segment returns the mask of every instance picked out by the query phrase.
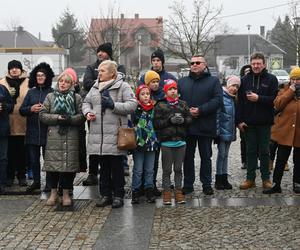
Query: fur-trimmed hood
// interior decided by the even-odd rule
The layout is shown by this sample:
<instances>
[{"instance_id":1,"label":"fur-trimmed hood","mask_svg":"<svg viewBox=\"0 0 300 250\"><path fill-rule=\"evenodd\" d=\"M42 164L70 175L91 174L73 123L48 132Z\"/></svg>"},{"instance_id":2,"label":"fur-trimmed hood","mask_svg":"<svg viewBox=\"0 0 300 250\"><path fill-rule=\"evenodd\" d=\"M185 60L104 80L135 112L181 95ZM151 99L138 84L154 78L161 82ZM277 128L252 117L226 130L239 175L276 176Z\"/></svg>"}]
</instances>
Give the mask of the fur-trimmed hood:
<instances>
[{"instance_id":1,"label":"fur-trimmed hood","mask_svg":"<svg viewBox=\"0 0 300 250\"><path fill-rule=\"evenodd\" d=\"M29 81L29 88L37 87L37 81L36 76L37 72L44 72L46 76L45 85L44 83L45 88L47 88L51 87L52 83L52 80L54 76L54 73L52 69L49 64L43 62L39 64L30 72Z\"/></svg>"}]
</instances>

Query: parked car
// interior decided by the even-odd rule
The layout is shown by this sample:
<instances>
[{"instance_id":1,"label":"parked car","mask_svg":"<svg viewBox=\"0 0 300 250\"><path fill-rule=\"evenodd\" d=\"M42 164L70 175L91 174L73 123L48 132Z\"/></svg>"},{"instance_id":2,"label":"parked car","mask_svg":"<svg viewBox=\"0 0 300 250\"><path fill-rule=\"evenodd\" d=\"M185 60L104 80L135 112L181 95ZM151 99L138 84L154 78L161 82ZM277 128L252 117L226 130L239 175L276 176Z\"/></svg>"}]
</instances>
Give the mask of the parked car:
<instances>
[{"instance_id":1,"label":"parked car","mask_svg":"<svg viewBox=\"0 0 300 250\"><path fill-rule=\"evenodd\" d=\"M279 70L272 70L271 73L276 76L279 84L284 84L289 82L289 75L286 70L281 69Z\"/></svg>"}]
</instances>

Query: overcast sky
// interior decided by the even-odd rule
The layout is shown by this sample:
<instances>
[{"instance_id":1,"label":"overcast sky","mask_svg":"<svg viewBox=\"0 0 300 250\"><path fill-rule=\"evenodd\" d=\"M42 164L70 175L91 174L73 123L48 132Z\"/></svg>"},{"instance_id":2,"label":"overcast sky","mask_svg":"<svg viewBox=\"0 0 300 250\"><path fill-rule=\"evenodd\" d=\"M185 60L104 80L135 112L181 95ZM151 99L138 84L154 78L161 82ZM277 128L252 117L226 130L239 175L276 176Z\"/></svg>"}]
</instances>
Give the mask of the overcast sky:
<instances>
[{"instance_id":1,"label":"overcast sky","mask_svg":"<svg viewBox=\"0 0 300 250\"><path fill-rule=\"evenodd\" d=\"M167 20L171 11L167 8L172 4L173 0L121 0L117 1L99 0L52 0L48 1L28 0L1 0L0 15L0 30L6 30L14 24L20 24L28 31L37 37L40 31L43 40L52 40L51 28L59 19L64 9L68 7L74 14L80 23L88 23L91 17L99 17L100 9L107 10L108 6L108 2L116 2L120 7L120 12L125 14L125 17L133 17L135 13L139 13L140 18L145 18L161 16ZM289 4L292 0L211 0L212 5L217 6L223 5L222 17L222 22L226 23L236 33L248 33L246 25L251 24L250 33L259 33L259 26L265 25L267 30L273 27L278 16L284 17L285 14L291 13ZM185 4L191 6L193 0L184 0ZM261 10L261 11L252 12L250 11ZM244 12L251 12L248 15ZM234 14L236 16L227 17ZM293 1L300 3L300 1ZM241 13L245 14L237 15ZM278 7L275 6L282 5Z\"/></svg>"}]
</instances>

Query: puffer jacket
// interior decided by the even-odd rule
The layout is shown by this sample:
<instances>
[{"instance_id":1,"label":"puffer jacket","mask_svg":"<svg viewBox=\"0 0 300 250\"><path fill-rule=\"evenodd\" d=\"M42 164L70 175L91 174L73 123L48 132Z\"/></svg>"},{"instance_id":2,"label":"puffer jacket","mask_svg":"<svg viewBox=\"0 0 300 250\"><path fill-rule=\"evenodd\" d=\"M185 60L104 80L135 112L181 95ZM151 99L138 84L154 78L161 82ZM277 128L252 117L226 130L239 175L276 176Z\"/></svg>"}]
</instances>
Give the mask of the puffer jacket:
<instances>
[{"instance_id":1,"label":"puffer jacket","mask_svg":"<svg viewBox=\"0 0 300 250\"><path fill-rule=\"evenodd\" d=\"M133 113L137 106L137 102L134 94L128 83L123 81L122 75L118 74L117 78L112 83L110 88L108 88L109 93L114 102L114 110L107 109L102 113L101 98L101 91L103 91L103 83L96 82L91 89L84 100L83 105L83 113L85 116L90 112L96 114L96 120L91 122L90 121L90 126L88 138L87 149L88 154L105 155L125 155L127 152L117 149L117 133L119 125L119 118L121 121L122 126L127 126L127 115Z\"/></svg>"},{"instance_id":2,"label":"puffer jacket","mask_svg":"<svg viewBox=\"0 0 300 250\"><path fill-rule=\"evenodd\" d=\"M82 113L82 100L79 94L75 94L76 114L70 117L70 122L67 126L66 133L62 135L59 132L61 122L58 119L59 114L55 114L54 107L54 100L55 98L54 93L49 93L46 97L44 102L43 107L39 114L39 118L41 122L48 126L47 143L45 153L44 166L42 170L52 172L79 172L80 167L79 164L79 130L80 126L85 120L85 119Z\"/></svg>"},{"instance_id":3,"label":"puffer jacket","mask_svg":"<svg viewBox=\"0 0 300 250\"><path fill-rule=\"evenodd\" d=\"M19 110L29 89L29 80L27 77L27 72L25 71L24 70L19 78L24 79L21 84L20 87L20 92L15 104L13 112L10 115L10 135L13 136L25 136L26 132L26 118L20 115ZM0 84L4 85L7 89L9 89L9 85L6 79L7 78L11 78L11 77L8 73L7 76L4 78L0 80Z\"/></svg>"},{"instance_id":4,"label":"puffer jacket","mask_svg":"<svg viewBox=\"0 0 300 250\"><path fill-rule=\"evenodd\" d=\"M40 122L39 117L39 113L34 113L31 111L31 107L36 104L43 103L48 93L52 92L53 90L49 85L44 87L35 87L29 90L19 110L21 115L27 117L26 135L25 140L25 144L39 145L42 146L46 145L47 135L47 126L43 123Z\"/></svg>"},{"instance_id":5,"label":"puffer jacket","mask_svg":"<svg viewBox=\"0 0 300 250\"><path fill-rule=\"evenodd\" d=\"M190 114L189 109L185 101L179 100L179 104L172 106L168 103L166 99L163 100L159 101L155 104L154 113L154 127L160 142L169 141L184 141L186 136L187 127L192 121L192 117ZM184 118L184 123L180 125L175 125L170 123L170 117L176 113L180 113Z\"/></svg>"},{"instance_id":6,"label":"puffer jacket","mask_svg":"<svg viewBox=\"0 0 300 250\"><path fill-rule=\"evenodd\" d=\"M217 116L217 127L218 133L217 133L221 140L226 141L234 141L236 140L236 136L235 115L235 97L231 96L223 87L223 104L222 108L218 111Z\"/></svg>"},{"instance_id":7,"label":"puffer jacket","mask_svg":"<svg viewBox=\"0 0 300 250\"><path fill-rule=\"evenodd\" d=\"M14 104L13 106L13 101L7 89L2 85L0 85L0 102L2 106L2 111L0 111L0 137L5 137L9 136L10 132L9 118L9 114L13 111Z\"/></svg>"},{"instance_id":8,"label":"puffer jacket","mask_svg":"<svg viewBox=\"0 0 300 250\"><path fill-rule=\"evenodd\" d=\"M271 130L271 136L272 140L276 141L278 144L283 145L295 147L300 147L300 99L295 98L295 93L288 87L290 86L285 86L283 90L282 88L278 94L278 95L274 101L275 108L278 113L275 118L275 122Z\"/></svg>"}]
</instances>

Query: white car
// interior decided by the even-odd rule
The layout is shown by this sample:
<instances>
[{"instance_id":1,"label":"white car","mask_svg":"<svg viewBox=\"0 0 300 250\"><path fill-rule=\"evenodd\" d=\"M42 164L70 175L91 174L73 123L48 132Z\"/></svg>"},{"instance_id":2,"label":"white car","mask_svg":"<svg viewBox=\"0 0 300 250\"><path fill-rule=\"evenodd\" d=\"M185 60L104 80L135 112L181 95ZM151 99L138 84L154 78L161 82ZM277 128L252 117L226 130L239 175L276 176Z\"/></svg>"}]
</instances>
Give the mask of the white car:
<instances>
[{"instance_id":1,"label":"white car","mask_svg":"<svg viewBox=\"0 0 300 250\"><path fill-rule=\"evenodd\" d=\"M272 70L271 73L276 76L276 77L280 86L280 84L285 84L289 82L290 78L289 80L289 73L288 75L287 71L280 69L282 70Z\"/></svg>"}]
</instances>

